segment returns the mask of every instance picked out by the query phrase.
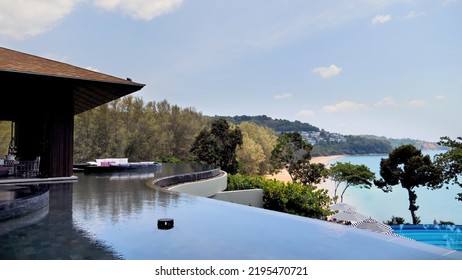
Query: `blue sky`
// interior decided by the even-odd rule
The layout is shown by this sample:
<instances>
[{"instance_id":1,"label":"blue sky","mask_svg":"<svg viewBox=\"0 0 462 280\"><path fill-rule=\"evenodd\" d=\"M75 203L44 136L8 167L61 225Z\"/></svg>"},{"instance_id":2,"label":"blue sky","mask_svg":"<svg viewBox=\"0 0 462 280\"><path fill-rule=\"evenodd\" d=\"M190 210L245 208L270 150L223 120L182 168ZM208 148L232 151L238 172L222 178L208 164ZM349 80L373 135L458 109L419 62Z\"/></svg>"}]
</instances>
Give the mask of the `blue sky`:
<instances>
[{"instance_id":1,"label":"blue sky","mask_svg":"<svg viewBox=\"0 0 462 280\"><path fill-rule=\"evenodd\" d=\"M462 0L361 0L353 1L269 0L194 0L0 0L0 46L57 60L146 84L146 88L135 94L147 101L166 101L184 107L192 107L206 115L267 115L271 117L306 122L332 132L347 134L370 134L401 138L406 137L437 141L441 136L462 137L462 111L459 107L462 103Z\"/></svg>"}]
</instances>

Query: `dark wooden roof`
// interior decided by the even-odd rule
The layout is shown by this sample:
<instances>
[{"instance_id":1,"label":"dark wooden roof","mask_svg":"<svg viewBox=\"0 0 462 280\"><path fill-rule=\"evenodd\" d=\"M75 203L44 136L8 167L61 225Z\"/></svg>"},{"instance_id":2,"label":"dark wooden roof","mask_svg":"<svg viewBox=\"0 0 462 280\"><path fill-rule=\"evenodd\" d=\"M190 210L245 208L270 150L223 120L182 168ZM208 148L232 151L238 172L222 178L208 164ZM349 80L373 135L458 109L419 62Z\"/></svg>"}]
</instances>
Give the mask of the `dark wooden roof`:
<instances>
[{"instance_id":1,"label":"dark wooden roof","mask_svg":"<svg viewBox=\"0 0 462 280\"><path fill-rule=\"evenodd\" d=\"M74 106L74 114L78 114L139 90L145 86L127 79L123 79L94 71L85 69L68 64L32 55L0 47L0 80L2 87L2 104L9 104L9 107L16 106L22 108L26 108L34 106L34 102L40 101L40 103L52 103L61 99L57 94L62 95L71 95ZM0 117L7 117L14 109L9 109L11 112L0 110Z\"/></svg>"}]
</instances>

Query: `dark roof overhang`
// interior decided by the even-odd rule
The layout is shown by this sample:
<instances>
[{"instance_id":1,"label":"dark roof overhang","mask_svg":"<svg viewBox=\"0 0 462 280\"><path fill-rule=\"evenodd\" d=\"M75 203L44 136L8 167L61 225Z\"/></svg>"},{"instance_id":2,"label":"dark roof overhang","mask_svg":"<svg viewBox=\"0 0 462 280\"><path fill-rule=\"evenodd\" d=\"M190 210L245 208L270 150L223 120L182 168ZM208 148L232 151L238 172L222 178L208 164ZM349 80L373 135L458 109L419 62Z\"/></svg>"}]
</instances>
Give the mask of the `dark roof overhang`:
<instances>
[{"instance_id":1,"label":"dark roof overhang","mask_svg":"<svg viewBox=\"0 0 462 280\"><path fill-rule=\"evenodd\" d=\"M38 106L43 110L49 110L58 106L61 101L73 102L73 114L78 114L142 89L144 84L136 83L128 79L123 79L63 63L3 48L0 48L0 81L2 88L1 100L3 105L0 109L0 118L7 119L13 119L16 114L36 111Z\"/></svg>"}]
</instances>

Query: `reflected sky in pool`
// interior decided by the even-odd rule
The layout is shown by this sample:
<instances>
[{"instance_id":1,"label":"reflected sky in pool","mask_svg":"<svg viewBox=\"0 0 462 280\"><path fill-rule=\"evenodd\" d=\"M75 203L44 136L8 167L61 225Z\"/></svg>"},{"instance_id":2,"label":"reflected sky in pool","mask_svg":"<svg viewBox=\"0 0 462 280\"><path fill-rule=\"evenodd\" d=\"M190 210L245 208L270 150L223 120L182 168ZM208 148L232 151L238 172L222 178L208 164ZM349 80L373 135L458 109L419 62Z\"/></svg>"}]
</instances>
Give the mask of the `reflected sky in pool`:
<instances>
[{"instance_id":1,"label":"reflected sky in pool","mask_svg":"<svg viewBox=\"0 0 462 280\"><path fill-rule=\"evenodd\" d=\"M132 259L137 260L152 259L322 259L462 259L462 254L449 252L442 248L327 222L194 196L155 190L146 186L147 177L160 177L203 170L199 166L163 164L161 174L146 169L147 173L78 175L79 179L77 183L50 185L50 204L47 213L26 223L23 219L18 227L19 219L0 223L0 259ZM156 221L161 218L174 218L174 228L170 230L158 230Z\"/></svg>"}]
</instances>

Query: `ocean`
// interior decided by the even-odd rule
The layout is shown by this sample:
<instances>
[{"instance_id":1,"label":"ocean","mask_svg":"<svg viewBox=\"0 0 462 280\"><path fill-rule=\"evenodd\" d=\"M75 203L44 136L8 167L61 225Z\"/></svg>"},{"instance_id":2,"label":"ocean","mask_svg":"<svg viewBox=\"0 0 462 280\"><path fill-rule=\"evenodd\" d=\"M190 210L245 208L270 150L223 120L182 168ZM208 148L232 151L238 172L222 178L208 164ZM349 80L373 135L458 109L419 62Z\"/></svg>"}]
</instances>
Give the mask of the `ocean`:
<instances>
[{"instance_id":1,"label":"ocean","mask_svg":"<svg viewBox=\"0 0 462 280\"><path fill-rule=\"evenodd\" d=\"M344 198L344 202L355 207L356 211L364 214L382 222L390 220L392 216L402 217L407 222L412 223L412 219L410 214L407 190L403 189L400 185L393 186L393 191L388 193L384 192L374 185L369 189L350 187L345 193ZM438 221L451 221L462 226L462 202L455 199L457 193L462 192L462 188L456 185L445 185L445 187L435 190L430 190L424 187L420 187L416 189L418 209L415 214L420 217L422 224L431 224L434 220ZM377 178L380 178L379 172L380 168L380 160L388 155L372 156L347 156L331 161L330 164L337 162L349 162L353 164L363 164L369 167L371 171L375 173ZM424 154L429 154L432 158L436 154L444 152L442 151L423 151ZM342 184L337 192L340 193L344 189Z\"/></svg>"}]
</instances>

